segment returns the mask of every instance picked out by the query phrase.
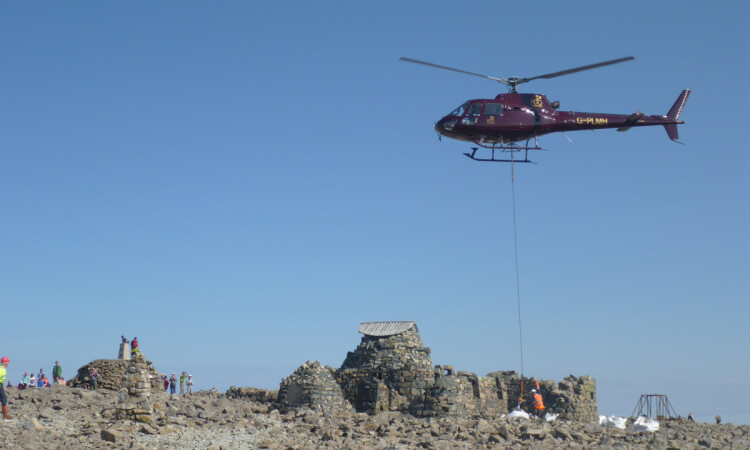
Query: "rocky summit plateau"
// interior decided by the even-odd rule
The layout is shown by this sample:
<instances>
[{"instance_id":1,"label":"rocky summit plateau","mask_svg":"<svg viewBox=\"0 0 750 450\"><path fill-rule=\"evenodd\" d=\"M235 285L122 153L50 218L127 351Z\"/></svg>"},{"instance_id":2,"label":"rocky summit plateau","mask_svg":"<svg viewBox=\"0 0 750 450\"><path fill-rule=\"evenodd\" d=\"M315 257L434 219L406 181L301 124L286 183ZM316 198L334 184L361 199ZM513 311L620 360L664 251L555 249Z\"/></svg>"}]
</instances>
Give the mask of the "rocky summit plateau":
<instances>
[{"instance_id":1,"label":"rocky summit plateau","mask_svg":"<svg viewBox=\"0 0 750 450\"><path fill-rule=\"evenodd\" d=\"M423 345L415 322L366 322L361 324L362 341L337 370L308 360L282 381L278 390L231 386L225 393L202 391L187 395L167 395L154 364L137 351L132 359L126 343L122 344L118 360L99 359L82 366L66 386L56 385L50 388L6 389L12 418L1 421L0 448L54 449L59 448L217 449L242 448L295 449L321 448L382 449L530 448L543 449L574 448L652 448L657 449L750 448L750 426L704 424L677 418L658 418L658 429L642 427L632 419L600 422L598 412L595 380L588 376L569 376L559 382L518 376L514 371L494 372L483 376L455 370L449 365L432 365L429 348ZM531 388L540 389L548 414L544 418L530 415ZM99 373L98 390L87 390L94 367ZM519 397L528 399L520 404L527 412L517 409Z\"/></svg>"},{"instance_id":2,"label":"rocky summit plateau","mask_svg":"<svg viewBox=\"0 0 750 450\"><path fill-rule=\"evenodd\" d=\"M518 448L554 449L561 448L750 449L750 426L719 425L690 422L682 419L662 420L657 432L632 431L629 423L626 430L575 421L559 420L548 422L538 418L522 419L503 417L440 417L420 418L400 412L381 412L373 415L354 411L326 411L304 407L284 412L269 402L252 400L267 395L268 391L240 387L218 395L203 391L187 396L155 395L151 404L153 412L148 422L118 417L118 392L103 390L94 392L78 388L55 386L51 388L23 390L9 389L10 410L14 418L2 422L0 448L41 449L106 448L167 449L242 449L246 448L293 449L329 448L334 449L411 449L416 448L439 449Z\"/></svg>"}]
</instances>

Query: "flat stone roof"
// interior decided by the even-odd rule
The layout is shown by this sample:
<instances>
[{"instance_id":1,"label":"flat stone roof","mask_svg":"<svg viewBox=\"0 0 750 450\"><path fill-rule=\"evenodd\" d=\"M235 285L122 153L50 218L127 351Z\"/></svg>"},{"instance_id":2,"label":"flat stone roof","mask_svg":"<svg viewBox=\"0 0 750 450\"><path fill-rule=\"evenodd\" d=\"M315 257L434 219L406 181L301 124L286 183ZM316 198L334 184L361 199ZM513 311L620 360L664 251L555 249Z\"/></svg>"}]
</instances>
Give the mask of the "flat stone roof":
<instances>
[{"instance_id":1,"label":"flat stone roof","mask_svg":"<svg viewBox=\"0 0 750 450\"><path fill-rule=\"evenodd\" d=\"M395 335L403 333L416 326L416 322L412 321L390 321L386 322L364 322L360 323L358 331L363 334L370 336L382 337Z\"/></svg>"}]
</instances>

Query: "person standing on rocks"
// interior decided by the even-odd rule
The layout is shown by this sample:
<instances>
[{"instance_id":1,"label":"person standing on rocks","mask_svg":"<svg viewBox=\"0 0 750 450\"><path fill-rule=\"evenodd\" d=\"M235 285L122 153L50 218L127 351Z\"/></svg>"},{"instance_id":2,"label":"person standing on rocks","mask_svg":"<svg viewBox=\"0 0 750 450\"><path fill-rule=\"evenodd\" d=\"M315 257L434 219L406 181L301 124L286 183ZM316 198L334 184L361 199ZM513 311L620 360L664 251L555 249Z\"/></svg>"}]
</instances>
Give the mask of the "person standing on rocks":
<instances>
[{"instance_id":1,"label":"person standing on rocks","mask_svg":"<svg viewBox=\"0 0 750 450\"><path fill-rule=\"evenodd\" d=\"M62 377L62 368L59 363L59 361L56 361L52 371L53 377L53 381L56 382Z\"/></svg>"},{"instance_id":2,"label":"person standing on rocks","mask_svg":"<svg viewBox=\"0 0 750 450\"><path fill-rule=\"evenodd\" d=\"M716 420L716 424L720 424L721 422L721 417L720 415L716 415L715 420Z\"/></svg>"},{"instance_id":3,"label":"person standing on rocks","mask_svg":"<svg viewBox=\"0 0 750 450\"><path fill-rule=\"evenodd\" d=\"M688 417L688 421L694 422L695 421L693 416L692 412L689 412Z\"/></svg>"},{"instance_id":4,"label":"person standing on rocks","mask_svg":"<svg viewBox=\"0 0 750 450\"><path fill-rule=\"evenodd\" d=\"M131 342L131 355L136 355L138 351L138 345L137 336L136 338L135 336Z\"/></svg>"},{"instance_id":5,"label":"person standing on rocks","mask_svg":"<svg viewBox=\"0 0 750 450\"><path fill-rule=\"evenodd\" d=\"M170 394L175 394L176 390L177 383L177 379L175 373L172 373L170 379L169 378L170 384Z\"/></svg>"},{"instance_id":6,"label":"person standing on rocks","mask_svg":"<svg viewBox=\"0 0 750 450\"><path fill-rule=\"evenodd\" d=\"M192 394L193 390L193 381L192 376L193 375L189 374L186 382L187 388L187 394Z\"/></svg>"},{"instance_id":7,"label":"person standing on rocks","mask_svg":"<svg viewBox=\"0 0 750 450\"><path fill-rule=\"evenodd\" d=\"M98 379L99 375L98 370L95 366L91 371L90 376L90 386L93 391L97 390Z\"/></svg>"},{"instance_id":8,"label":"person standing on rocks","mask_svg":"<svg viewBox=\"0 0 750 450\"><path fill-rule=\"evenodd\" d=\"M533 401L533 406L535 414L539 417L543 417L544 412L545 408L541 394L535 389L532 389Z\"/></svg>"},{"instance_id":9,"label":"person standing on rocks","mask_svg":"<svg viewBox=\"0 0 750 450\"><path fill-rule=\"evenodd\" d=\"M8 414L7 397L4 386L6 377L6 369L9 364L9 358L5 357L0 358L0 401L2 405L2 413L3 419L9 419L13 417Z\"/></svg>"},{"instance_id":10,"label":"person standing on rocks","mask_svg":"<svg viewBox=\"0 0 750 450\"><path fill-rule=\"evenodd\" d=\"M185 387L187 376L186 372L183 371L181 374L180 379L180 395L184 395L185 393Z\"/></svg>"}]
</instances>

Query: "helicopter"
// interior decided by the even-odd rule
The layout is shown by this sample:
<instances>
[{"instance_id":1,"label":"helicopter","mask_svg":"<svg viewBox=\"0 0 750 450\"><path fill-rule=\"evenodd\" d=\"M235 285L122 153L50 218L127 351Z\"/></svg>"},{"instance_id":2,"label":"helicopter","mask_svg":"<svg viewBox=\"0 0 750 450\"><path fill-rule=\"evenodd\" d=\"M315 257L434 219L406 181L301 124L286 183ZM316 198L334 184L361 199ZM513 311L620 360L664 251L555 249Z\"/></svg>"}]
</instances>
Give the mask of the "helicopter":
<instances>
[{"instance_id":1,"label":"helicopter","mask_svg":"<svg viewBox=\"0 0 750 450\"><path fill-rule=\"evenodd\" d=\"M471 153L463 154L476 161L493 162L533 162L528 159L528 152L532 150L545 150L539 146L538 137L549 133L614 128L623 132L635 127L663 125L671 141L679 142L677 125L685 122L678 120L690 93L690 89L684 89L666 115L646 115L641 112L626 114L589 113L559 110L559 101L550 102L544 94L518 93L517 86L536 79L547 79L633 60L633 56L621 58L527 78L512 77L508 78L494 77L404 57L399 60L475 76L499 82L508 86L508 94L498 94L494 99L476 99L467 101L435 124L435 129L439 135L476 144ZM513 154L523 152L523 159L514 159ZM510 152L510 159L502 154ZM481 147L483 152L477 154Z\"/></svg>"}]
</instances>

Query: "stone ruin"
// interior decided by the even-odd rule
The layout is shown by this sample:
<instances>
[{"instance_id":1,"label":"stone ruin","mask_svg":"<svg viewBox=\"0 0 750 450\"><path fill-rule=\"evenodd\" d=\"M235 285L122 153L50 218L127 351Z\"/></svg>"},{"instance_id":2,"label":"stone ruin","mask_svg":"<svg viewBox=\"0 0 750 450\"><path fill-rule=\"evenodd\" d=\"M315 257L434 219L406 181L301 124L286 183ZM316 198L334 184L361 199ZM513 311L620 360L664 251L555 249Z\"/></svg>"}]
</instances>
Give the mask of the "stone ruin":
<instances>
[{"instance_id":1,"label":"stone ruin","mask_svg":"<svg viewBox=\"0 0 750 450\"><path fill-rule=\"evenodd\" d=\"M579 377L569 376L559 383L553 381L519 377L516 371L494 372L482 377L473 373L456 371L449 365L433 366L430 356L430 348L424 346L415 322L410 321L394 322L363 322L358 329L363 335L361 343L354 351L349 352L340 369L324 368L317 362L307 362L281 383L277 403L282 408L308 407L321 410L346 409L348 405L357 411L375 414L385 411L398 411L420 417L445 416L498 416L509 412L518 405L522 392L525 400L521 406L528 411L531 407L531 391L538 381L547 412L557 413L561 419L589 422L598 422L595 379L587 376Z\"/></svg>"}]
</instances>

